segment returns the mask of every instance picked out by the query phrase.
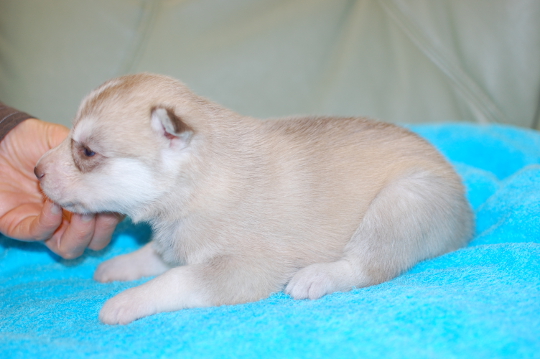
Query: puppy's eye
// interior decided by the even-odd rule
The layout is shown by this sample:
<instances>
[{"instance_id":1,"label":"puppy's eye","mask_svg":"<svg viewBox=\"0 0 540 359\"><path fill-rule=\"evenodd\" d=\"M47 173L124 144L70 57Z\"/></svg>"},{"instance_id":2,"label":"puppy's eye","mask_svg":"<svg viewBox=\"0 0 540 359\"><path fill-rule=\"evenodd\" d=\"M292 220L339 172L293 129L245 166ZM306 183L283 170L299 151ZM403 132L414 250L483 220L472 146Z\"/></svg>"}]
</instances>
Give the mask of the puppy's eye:
<instances>
[{"instance_id":1,"label":"puppy's eye","mask_svg":"<svg viewBox=\"0 0 540 359\"><path fill-rule=\"evenodd\" d=\"M86 147L84 147L83 151L85 156L87 157L91 157L95 155L96 153L93 151Z\"/></svg>"}]
</instances>

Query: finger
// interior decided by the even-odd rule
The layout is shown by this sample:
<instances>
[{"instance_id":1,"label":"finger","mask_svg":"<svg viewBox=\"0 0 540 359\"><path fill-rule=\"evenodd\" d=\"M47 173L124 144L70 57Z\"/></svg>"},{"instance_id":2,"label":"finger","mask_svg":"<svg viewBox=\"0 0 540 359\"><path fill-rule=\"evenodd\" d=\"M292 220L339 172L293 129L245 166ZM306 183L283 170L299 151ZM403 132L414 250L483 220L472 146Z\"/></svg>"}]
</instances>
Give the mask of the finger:
<instances>
[{"instance_id":1,"label":"finger","mask_svg":"<svg viewBox=\"0 0 540 359\"><path fill-rule=\"evenodd\" d=\"M82 214L73 214L69 223L63 231L60 231L52 238L57 240L55 253L56 253L66 259L72 259L82 255L85 249L90 242L94 234L95 222L95 216L91 214L80 215Z\"/></svg>"},{"instance_id":2,"label":"finger","mask_svg":"<svg viewBox=\"0 0 540 359\"><path fill-rule=\"evenodd\" d=\"M59 255L60 255L59 249L60 241L61 237L62 239L63 234L68 227L69 223L64 214L63 218L62 223L60 226L50 239L45 240L44 243L51 251ZM64 213L66 212L65 210Z\"/></svg>"},{"instance_id":3,"label":"finger","mask_svg":"<svg viewBox=\"0 0 540 359\"><path fill-rule=\"evenodd\" d=\"M50 148L53 148L60 144L67 136L69 133L69 129L66 127L61 125L50 123L45 123L49 126L48 129L49 130L47 138L49 142L48 144Z\"/></svg>"},{"instance_id":4,"label":"finger","mask_svg":"<svg viewBox=\"0 0 540 359\"><path fill-rule=\"evenodd\" d=\"M115 213L102 213L97 215L96 214L96 219L94 233L93 237L88 247L94 250L100 250L106 247L109 243L112 237L112 233L113 233L117 225L124 217L120 215Z\"/></svg>"},{"instance_id":5,"label":"finger","mask_svg":"<svg viewBox=\"0 0 540 359\"><path fill-rule=\"evenodd\" d=\"M48 200L44 202L44 204L39 215L31 219L27 229L23 221L19 226L18 234L22 239L26 239L45 240L51 238L55 232L62 223L62 211L61 207Z\"/></svg>"}]
</instances>

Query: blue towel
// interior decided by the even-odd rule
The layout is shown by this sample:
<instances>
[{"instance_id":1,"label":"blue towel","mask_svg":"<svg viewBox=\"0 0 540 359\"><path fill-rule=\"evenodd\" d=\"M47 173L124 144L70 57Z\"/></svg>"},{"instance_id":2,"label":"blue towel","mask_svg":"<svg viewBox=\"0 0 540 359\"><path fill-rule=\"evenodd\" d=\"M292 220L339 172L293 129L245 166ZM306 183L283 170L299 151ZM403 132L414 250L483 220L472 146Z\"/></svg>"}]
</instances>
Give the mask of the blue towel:
<instances>
[{"instance_id":1,"label":"blue towel","mask_svg":"<svg viewBox=\"0 0 540 359\"><path fill-rule=\"evenodd\" d=\"M69 358L192 357L215 358L242 357L265 358L331 357L348 358L540 358L540 136L538 132L505 126L489 126L446 124L413 126L411 128L434 144L453 164L466 183L468 198L476 212L477 234L468 247L419 264L396 279L376 286L328 295L319 300L293 300L281 292L258 302L240 305L190 309L147 317L126 326L107 326L98 322L98 312L105 301L121 291L144 282L100 284L92 281L92 274L99 263L114 256L134 250L150 238L148 226L123 223L118 227L111 246L100 252L88 252L81 258L71 261L62 260L37 243L22 243L0 236L0 358Z\"/></svg>"}]
</instances>

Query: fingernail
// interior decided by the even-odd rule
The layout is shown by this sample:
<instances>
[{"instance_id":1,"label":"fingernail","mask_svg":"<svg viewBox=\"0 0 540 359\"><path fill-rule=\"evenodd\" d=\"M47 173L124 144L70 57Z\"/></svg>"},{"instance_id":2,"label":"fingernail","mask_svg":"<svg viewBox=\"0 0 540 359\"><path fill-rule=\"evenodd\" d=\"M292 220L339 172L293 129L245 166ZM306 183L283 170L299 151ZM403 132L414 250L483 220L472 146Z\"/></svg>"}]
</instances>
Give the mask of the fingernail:
<instances>
[{"instance_id":1,"label":"fingernail","mask_svg":"<svg viewBox=\"0 0 540 359\"><path fill-rule=\"evenodd\" d=\"M62 209L60 206L55 203L52 203L51 209L51 213L56 215L61 213Z\"/></svg>"},{"instance_id":2,"label":"fingernail","mask_svg":"<svg viewBox=\"0 0 540 359\"><path fill-rule=\"evenodd\" d=\"M82 217L81 217L84 222L88 222L92 220L94 217L94 215L92 214L83 214Z\"/></svg>"}]
</instances>

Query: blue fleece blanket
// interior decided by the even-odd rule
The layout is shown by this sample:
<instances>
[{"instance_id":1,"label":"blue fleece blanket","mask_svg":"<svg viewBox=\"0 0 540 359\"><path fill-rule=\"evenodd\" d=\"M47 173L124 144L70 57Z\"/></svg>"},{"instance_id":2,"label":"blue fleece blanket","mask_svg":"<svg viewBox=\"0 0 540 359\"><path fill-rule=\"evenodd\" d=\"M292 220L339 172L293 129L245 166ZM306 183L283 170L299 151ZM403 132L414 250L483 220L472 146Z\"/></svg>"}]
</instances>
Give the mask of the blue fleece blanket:
<instances>
[{"instance_id":1,"label":"blue fleece blanket","mask_svg":"<svg viewBox=\"0 0 540 359\"><path fill-rule=\"evenodd\" d=\"M110 246L101 252L86 253L81 259L66 261L52 255L40 244L19 242L0 236L0 357L4 358L149 357L193 357L216 358L239 357L272 358L316 357L357 358L540 358L540 133L506 126L485 126L448 124L416 126L412 129L429 140L447 156L465 181L468 197L476 213L477 235L468 247L419 264L410 271L387 283L346 293L336 293L315 301L296 301L281 292L256 303L163 313L139 320L127 326L105 326L98 321L98 311L105 301L122 290L144 282L102 284L92 281L92 274L99 263L113 256L133 250L149 239L149 227L124 223L120 225Z\"/></svg>"}]
</instances>

